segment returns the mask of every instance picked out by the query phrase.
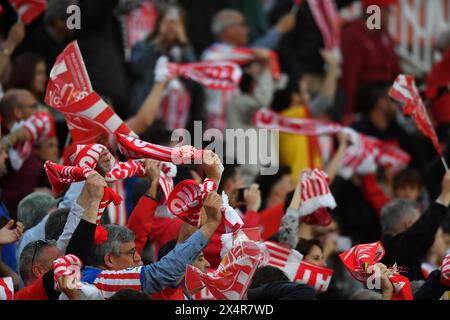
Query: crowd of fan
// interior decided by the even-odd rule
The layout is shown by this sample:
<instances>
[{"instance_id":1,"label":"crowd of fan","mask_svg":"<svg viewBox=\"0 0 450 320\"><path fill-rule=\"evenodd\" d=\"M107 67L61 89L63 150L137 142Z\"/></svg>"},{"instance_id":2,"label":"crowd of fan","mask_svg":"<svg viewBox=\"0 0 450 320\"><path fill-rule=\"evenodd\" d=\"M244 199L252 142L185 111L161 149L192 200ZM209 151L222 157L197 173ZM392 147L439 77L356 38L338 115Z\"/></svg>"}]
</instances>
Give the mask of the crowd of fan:
<instances>
[{"instance_id":1,"label":"crowd of fan","mask_svg":"<svg viewBox=\"0 0 450 320\"><path fill-rule=\"evenodd\" d=\"M56 136L34 144L32 153L17 172L7 155L10 145L2 140L0 153L1 247L0 276L13 278L16 299L167 299L191 299L183 280L187 265L193 265L204 272L217 268L221 261L221 191L228 195L230 205L239 209L246 228L259 227L262 239L282 243L283 219L293 201L301 172L307 168L319 168L328 173L331 191L337 203L329 222L297 221L298 237L290 246L301 253L305 262L334 269L333 277L327 291L318 293L306 285L290 283L282 271L269 265L256 270L246 297L252 299L391 299L394 286L384 280L381 290L371 290L353 278L342 265L338 255L356 245L381 241L386 253L379 265L384 271L395 264L405 269L415 299L449 299L450 269L441 268L450 247L450 172L446 172L432 145L399 111L387 92L403 67L386 27L391 1L363 1L363 7L373 2L382 6L382 30L366 29L364 17L346 23L341 27L340 54L324 48L323 37L305 0L298 11L291 10L294 1L182 1L153 1L158 15L154 31L146 38L130 47L125 36L123 17L145 1L77 0L48 0L48 7L43 16L27 27L5 8L1 18L3 35L0 62L2 97L0 103L1 137L8 137L14 125L41 110L51 112L55 120ZM259 165L225 164L222 173L216 162L197 166L178 166L174 185L189 178L201 182L205 177L218 182L217 192L210 192L203 204L204 219L198 230L179 219L155 212L163 196L158 184L160 169L156 160L145 160L145 178L130 178L123 183L126 220L118 224L111 214L104 214L101 223L107 231L105 242L95 242L98 210L106 184L103 174L109 171L106 153L118 156L117 149L106 139L96 142L110 147L85 182L75 183L58 199L53 192L42 164L49 160L58 163L67 144L68 129L63 115L43 103L49 72L59 54L75 38L78 42L93 87L142 140L161 145L174 146L176 142L170 141L172 129L183 128L194 133L194 121L202 121L205 128L253 129L252 117L260 108L269 108L287 117L329 120L347 125L360 132L399 146L411 156L410 166L398 172L382 170L345 179L338 174L339 158L350 143L344 133L330 139L279 133L279 171L273 175L259 175ZM165 54L172 62L185 63L205 60L221 46L254 48L256 59L242 67L243 75L237 92L231 95L207 89L190 80L158 81L154 72L157 59ZM446 160L450 160L448 86L450 43L439 42L443 57L421 81L428 91L427 100ZM82 281L93 285L99 291L73 289L64 277L56 277L56 266L70 260L82 267ZM81 30L68 30L66 7L76 3L81 9ZM283 76L275 80L271 72L270 49L278 54ZM354 2L336 0L337 6L341 8Z\"/></svg>"}]
</instances>

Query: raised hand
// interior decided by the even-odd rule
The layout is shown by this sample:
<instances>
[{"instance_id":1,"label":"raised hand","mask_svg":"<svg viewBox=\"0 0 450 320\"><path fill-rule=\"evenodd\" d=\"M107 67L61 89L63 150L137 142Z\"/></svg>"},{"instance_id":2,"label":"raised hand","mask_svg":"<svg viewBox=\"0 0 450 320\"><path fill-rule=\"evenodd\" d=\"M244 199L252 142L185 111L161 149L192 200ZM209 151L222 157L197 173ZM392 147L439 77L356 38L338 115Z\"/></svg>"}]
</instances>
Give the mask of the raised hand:
<instances>
[{"instance_id":1,"label":"raised hand","mask_svg":"<svg viewBox=\"0 0 450 320\"><path fill-rule=\"evenodd\" d=\"M10 244L15 242L19 240L21 237L23 233L24 227L22 223L20 222L16 222L12 219L8 221L8 223L1 229L0 230L0 245L5 244Z\"/></svg>"}]
</instances>

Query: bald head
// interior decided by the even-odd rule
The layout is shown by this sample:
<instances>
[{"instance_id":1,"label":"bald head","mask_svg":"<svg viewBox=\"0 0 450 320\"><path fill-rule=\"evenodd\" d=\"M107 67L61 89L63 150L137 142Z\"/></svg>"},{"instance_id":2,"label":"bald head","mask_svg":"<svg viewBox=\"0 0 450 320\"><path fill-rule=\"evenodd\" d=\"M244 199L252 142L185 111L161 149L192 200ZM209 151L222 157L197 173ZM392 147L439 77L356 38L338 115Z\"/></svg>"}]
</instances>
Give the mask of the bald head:
<instances>
[{"instance_id":1,"label":"bald head","mask_svg":"<svg viewBox=\"0 0 450 320\"><path fill-rule=\"evenodd\" d=\"M8 126L11 125L16 121L25 120L30 116L37 112L37 101L35 97L28 90L20 89L9 89L5 94L0 102L0 114L5 120Z\"/></svg>"},{"instance_id":2,"label":"bald head","mask_svg":"<svg viewBox=\"0 0 450 320\"><path fill-rule=\"evenodd\" d=\"M212 21L211 30L215 37L223 42L238 46L246 46L248 41L248 28L245 22L244 16L237 10L226 9L218 12L214 17Z\"/></svg>"}]
</instances>

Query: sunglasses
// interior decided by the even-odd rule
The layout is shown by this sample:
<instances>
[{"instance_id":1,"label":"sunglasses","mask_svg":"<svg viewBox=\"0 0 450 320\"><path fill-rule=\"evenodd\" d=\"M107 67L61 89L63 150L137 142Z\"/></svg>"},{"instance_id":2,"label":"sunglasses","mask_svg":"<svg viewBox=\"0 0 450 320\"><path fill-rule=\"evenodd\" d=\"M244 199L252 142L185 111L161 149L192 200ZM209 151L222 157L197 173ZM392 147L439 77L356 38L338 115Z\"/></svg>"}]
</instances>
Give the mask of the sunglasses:
<instances>
[{"instance_id":1,"label":"sunglasses","mask_svg":"<svg viewBox=\"0 0 450 320\"><path fill-rule=\"evenodd\" d=\"M34 246L34 250L32 258L31 265L32 266L34 265L34 261L37 254L38 254L38 250L39 250L44 247L52 244L52 241L50 240L43 239L35 241Z\"/></svg>"}]
</instances>

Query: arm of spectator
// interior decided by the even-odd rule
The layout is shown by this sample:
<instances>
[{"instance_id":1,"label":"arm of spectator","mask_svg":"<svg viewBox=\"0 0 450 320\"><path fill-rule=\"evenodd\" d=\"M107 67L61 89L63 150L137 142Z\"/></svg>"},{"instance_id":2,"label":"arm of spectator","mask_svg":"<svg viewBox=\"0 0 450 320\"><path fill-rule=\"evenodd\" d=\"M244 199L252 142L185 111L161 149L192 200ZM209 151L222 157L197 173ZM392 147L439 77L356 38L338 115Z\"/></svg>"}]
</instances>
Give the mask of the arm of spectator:
<instances>
[{"instance_id":1,"label":"arm of spectator","mask_svg":"<svg viewBox=\"0 0 450 320\"><path fill-rule=\"evenodd\" d=\"M273 50L276 50L283 35L287 33L292 30L295 26L296 22L296 13L288 12L278 20L274 27L269 30L266 34L262 36L257 39L252 43L252 47L262 47Z\"/></svg>"},{"instance_id":2,"label":"arm of spectator","mask_svg":"<svg viewBox=\"0 0 450 320\"><path fill-rule=\"evenodd\" d=\"M12 219L10 219L4 227L0 229L0 246L4 244L10 244L18 241L21 237L23 233L24 227L22 223L20 222L16 222Z\"/></svg>"},{"instance_id":3,"label":"arm of spectator","mask_svg":"<svg viewBox=\"0 0 450 320\"><path fill-rule=\"evenodd\" d=\"M347 138L345 134L341 132L337 134L337 137L339 142L339 146L336 152L328 165L326 169L326 172L330 179L330 184L334 179L341 166L341 162L345 152L348 146L348 142Z\"/></svg>"},{"instance_id":4,"label":"arm of spectator","mask_svg":"<svg viewBox=\"0 0 450 320\"><path fill-rule=\"evenodd\" d=\"M332 101L334 101L337 87L337 80L339 63L338 59L336 55L333 51L329 50L320 50L320 54L324 60L326 64L327 71L321 88L321 93Z\"/></svg>"},{"instance_id":5,"label":"arm of spectator","mask_svg":"<svg viewBox=\"0 0 450 320\"><path fill-rule=\"evenodd\" d=\"M442 191L436 202L430 204L428 208L414 224L406 231L401 239L401 243L399 243L398 248L404 248L404 250L398 249L400 254L404 255L402 260L412 261L416 261L425 255L434 242L436 233L447 213L448 207L450 203L450 171L447 171L442 180Z\"/></svg>"},{"instance_id":6,"label":"arm of spectator","mask_svg":"<svg viewBox=\"0 0 450 320\"><path fill-rule=\"evenodd\" d=\"M150 92L139 109L137 114L126 120L126 124L138 135L145 131L154 121L157 115L162 97L165 86L165 82L155 82Z\"/></svg>"},{"instance_id":7,"label":"arm of spectator","mask_svg":"<svg viewBox=\"0 0 450 320\"><path fill-rule=\"evenodd\" d=\"M19 275L15 272L6 264L2 261L0 261L0 277L11 277L13 282L14 290L14 292L17 292L19 289L21 279ZM0 250L1 252L1 248L0 246Z\"/></svg>"},{"instance_id":8,"label":"arm of spectator","mask_svg":"<svg viewBox=\"0 0 450 320\"><path fill-rule=\"evenodd\" d=\"M150 186L146 193L141 197L130 216L127 227L135 233L135 243L137 252L141 254L149 236L152 227L153 219L156 208L159 204L157 197L158 183L160 172L158 165L158 161L149 159L145 160L145 172L150 181Z\"/></svg>"},{"instance_id":9,"label":"arm of spectator","mask_svg":"<svg viewBox=\"0 0 450 320\"><path fill-rule=\"evenodd\" d=\"M420 289L416 292L414 296L414 300L439 300L446 291L450 290L450 286L445 286L441 281L441 270L435 270L430 273L427 279Z\"/></svg>"},{"instance_id":10,"label":"arm of spectator","mask_svg":"<svg viewBox=\"0 0 450 320\"><path fill-rule=\"evenodd\" d=\"M103 195L103 187L107 185L103 178L99 174L94 172L89 175L85 183L76 203L75 203L70 212L65 226L63 232L57 242L57 246L63 253L70 253L78 256L83 261L85 261L85 254L75 251L71 248L69 252L69 242L72 242L71 247L75 246L71 240L75 231L81 220L84 220L82 229L91 227L86 226L86 223L90 223L96 225L96 221L100 202ZM95 226L94 231L95 233Z\"/></svg>"},{"instance_id":11,"label":"arm of spectator","mask_svg":"<svg viewBox=\"0 0 450 320\"><path fill-rule=\"evenodd\" d=\"M253 95L257 102L256 106L250 110L254 112L260 108L265 108L269 107L272 101L274 92L274 84L275 86L274 80L270 69L266 66L264 70L258 78L256 87L255 87Z\"/></svg>"},{"instance_id":12,"label":"arm of spectator","mask_svg":"<svg viewBox=\"0 0 450 320\"><path fill-rule=\"evenodd\" d=\"M143 292L150 293L160 292L166 287L177 283L185 273L186 265L192 263L205 247L222 220L222 215L220 211L222 200L220 196L215 192L210 192L204 202L203 208L205 209L207 218L205 223L187 240L183 243L179 244L170 252L159 261L155 263L146 266L142 268L141 279Z\"/></svg>"},{"instance_id":13,"label":"arm of spectator","mask_svg":"<svg viewBox=\"0 0 450 320\"><path fill-rule=\"evenodd\" d=\"M16 48L23 40L25 36L25 26L23 22L19 21L13 25L9 31L7 38L3 45L3 50L0 54L0 77L2 77L8 64L10 61L10 57Z\"/></svg>"},{"instance_id":14,"label":"arm of spectator","mask_svg":"<svg viewBox=\"0 0 450 320\"><path fill-rule=\"evenodd\" d=\"M279 232L279 239L280 243L285 244L294 249L297 246L299 239L298 231L299 227L299 221L300 215L299 210L301 203L301 174L299 180L296 187L290 204L287 210L285 215L281 218L281 224Z\"/></svg>"}]
</instances>

